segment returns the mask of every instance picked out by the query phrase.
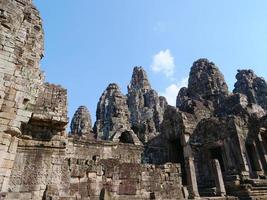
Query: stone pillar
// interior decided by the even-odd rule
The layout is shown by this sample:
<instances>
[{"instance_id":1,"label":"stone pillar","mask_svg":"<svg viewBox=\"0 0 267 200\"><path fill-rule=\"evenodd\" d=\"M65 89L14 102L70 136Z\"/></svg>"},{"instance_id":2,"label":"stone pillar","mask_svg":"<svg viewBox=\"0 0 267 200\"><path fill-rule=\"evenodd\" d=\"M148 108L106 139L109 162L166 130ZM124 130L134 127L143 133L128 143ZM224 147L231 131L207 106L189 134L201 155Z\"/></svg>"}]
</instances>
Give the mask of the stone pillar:
<instances>
[{"instance_id":1,"label":"stone pillar","mask_svg":"<svg viewBox=\"0 0 267 200\"><path fill-rule=\"evenodd\" d=\"M233 143L233 145L236 145L237 149L236 147L237 152L235 153L237 153L240 166L241 174L244 177L248 177L249 175L249 166L248 161L246 157L246 154L245 143L242 138L241 139L239 135L237 135L237 139L236 143L238 144Z\"/></svg>"},{"instance_id":2,"label":"stone pillar","mask_svg":"<svg viewBox=\"0 0 267 200\"><path fill-rule=\"evenodd\" d=\"M183 136L181 136L181 142L183 146L183 150L185 162L186 175L187 179L187 186L189 194L189 199L194 199L199 197L201 195L199 195L197 182L196 173L195 167L193 153L190 144L188 143L190 136L190 134L183 134Z\"/></svg>"},{"instance_id":3,"label":"stone pillar","mask_svg":"<svg viewBox=\"0 0 267 200\"><path fill-rule=\"evenodd\" d=\"M199 197L198 187L197 182L195 169L194 162L194 158L192 157L188 157L186 158L185 159L185 164L187 176L187 183L189 194L189 198L192 199Z\"/></svg>"},{"instance_id":4,"label":"stone pillar","mask_svg":"<svg viewBox=\"0 0 267 200\"><path fill-rule=\"evenodd\" d=\"M227 139L227 140L224 145L225 145L224 147L225 153L227 160L226 165L227 163L227 167L228 169L233 167L235 166L234 162L233 158L234 159L231 155L231 154L233 151L231 145L231 141L228 140L231 138Z\"/></svg>"},{"instance_id":5,"label":"stone pillar","mask_svg":"<svg viewBox=\"0 0 267 200\"><path fill-rule=\"evenodd\" d=\"M211 165L212 163L213 174L215 179L216 187L216 195L223 196L227 195L226 194L226 192L223 178L220 165L219 161L216 159L215 159L210 162L212 162Z\"/></svg>"},{"instance_id":6,"label":"stone pillar","mask_svg":"<svg viewBox=\"0 0 267 200\"><path fill-rule=\"evenodd\" d=\"M265 128L260 128L259 133L261 139L262 145L263 143L263 149L264 147L266 154L267 152L267 129Z\"/></svg>"},{"instance_id":7,"label":"stone pillar","mask_svg":"<svg viewBox=\"0 0 267 200\"><path fill-rule=\"evenodd\" d=\"M263 168L264 168L265 173L267 173L267 154L266 149L265 149L263 140L261 134L258 134L258 139L256 141L257 147L258 145L261 160Z\"/></svg>"},{"instance_id":8,"label":"stone pillar","mask_svg":"<svg viewBox=\"0 0 267 200\"><path fill-rule=\"evenodd\" d=\"M263 173L264 175L263 168L260 157L259 152L256 145L255 140L252 144L253 150L255 152L254 156L255 156L253 160L254 161L257 168L256 171L257 169L257 175L263 175Z\"/></svg>"},{"instance_id":9,"label":"stone pillar","mask_svg":"<svg viewBox=\"0 0 267 200\"><path fill-rule=\"evenodd\" d=\"M246 156L247 158L250 171L250 177L253 178L258 178L260 176L264 175L264 174L261 162L259 155L259 153L256 147L255 142L250 140L251 141L247 141L245 145L246 147Z\"/></svg>"}]
</instances>

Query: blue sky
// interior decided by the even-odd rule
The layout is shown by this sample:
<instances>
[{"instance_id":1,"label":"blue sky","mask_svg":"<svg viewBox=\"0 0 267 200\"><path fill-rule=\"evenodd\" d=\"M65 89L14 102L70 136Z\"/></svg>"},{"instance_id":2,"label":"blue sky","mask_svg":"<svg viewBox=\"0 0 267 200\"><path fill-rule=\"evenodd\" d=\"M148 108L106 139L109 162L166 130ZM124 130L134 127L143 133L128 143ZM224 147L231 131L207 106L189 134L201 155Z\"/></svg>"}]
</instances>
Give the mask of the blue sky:
<instances>
[{"instance_id":1,"label":"blue sky","mask_svg":"<svg viewBox=\"0 0 267 200\"><path fill-rule=\"evenodd\" d=\"M45 56L41 64L42 68L45 72L47 81L59 84L68 89L69 117L71 118L78 105L86 105L89 109L94 120L95 119L96 105L101 94L108 84L113 82L118 83L122 91L126 93L134 66L143 66L147 72L153 88L168 97L169 101L173 103L178 89L186 82L192 63L199 58L207 58L212 61L221 69L231 90L235 81L236 69L251 68L260 76L267 78L267 0L261 0L226 0L222 1L208 0L100 0L34 0L35 4L40 11L43 19L45 34Z\"/></svg>"}]
</instances>

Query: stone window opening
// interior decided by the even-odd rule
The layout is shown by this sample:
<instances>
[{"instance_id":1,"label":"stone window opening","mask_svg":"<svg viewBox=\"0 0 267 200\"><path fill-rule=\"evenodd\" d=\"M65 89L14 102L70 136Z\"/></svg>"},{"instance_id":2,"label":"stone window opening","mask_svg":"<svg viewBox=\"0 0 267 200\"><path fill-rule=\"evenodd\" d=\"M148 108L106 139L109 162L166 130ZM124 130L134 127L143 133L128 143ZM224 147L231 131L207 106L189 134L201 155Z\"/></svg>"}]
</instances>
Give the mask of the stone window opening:
<instances>
[{"instance_id":1,"label":"stone window opening","mask_svg":"<svg viewBox=\"0 0 267 200\"><path fill-rule=\"evenodd\" d=\"M151 191L149 199L151 200L155 200L156 198L155 194L156 193L152 192Z\"/></svg>"},{"instance_id":2,"label":"stone window opening","mask_svg":"<svg viewBox=\"0 0 267 200\"><path fill-rule=\"evenodd\" d=\"M100 191L100 195L99 200L105 200L106 198L105 199L106 195L106 190L104 188Z\"/></svg>"},{"instance_id":3,"label":"stone window opening","mask_svg":"<svg viewBox=\"0 0 267 200\"><path fill-rule=\"evenodd\" d=\"M26 107L28 104L30 100L28 98L24 98L23 101L23 105Z\"/></svg>"},{"instance_id":4,"label":"stone window opening","mask_svg":"<svg viewBox=\"0 0 267 200\"><path fill-rule=\"evenodd\" d=\"M122 143L130 144L134 144L134 141L130 133L131 132L126 132L128 131L124 132L123 132L119 138L119 142Z\"/></svg>"},{"instance_id":5,"label":"stone window opening","mask_svg":"<svg viewBox=\"0 0 267 200\"><path fill-rule=\"evenodd\" d=\"M98 163L100 160L100 156L99 155L95 155L92 157L92 161L95 163Z\"/></svg>"},{"instance_id":6,"label":"stone window opening","mask_svg":"<svg viewBox=\"0 0 267 200\"><path fill-rule=\"evenodd\" d=\"M145 93L143 96L144 102L144 106L145 108L149 108L149 102L147 97Z\"/></svg>"}]
</instances>

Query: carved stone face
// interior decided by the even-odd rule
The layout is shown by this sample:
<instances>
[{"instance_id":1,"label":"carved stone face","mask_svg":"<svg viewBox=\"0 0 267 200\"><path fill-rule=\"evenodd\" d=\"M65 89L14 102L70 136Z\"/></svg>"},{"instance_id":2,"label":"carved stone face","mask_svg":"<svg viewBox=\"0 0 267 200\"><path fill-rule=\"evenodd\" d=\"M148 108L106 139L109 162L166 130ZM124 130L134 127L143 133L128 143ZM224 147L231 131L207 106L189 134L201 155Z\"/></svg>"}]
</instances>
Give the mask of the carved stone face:
<instances>
[{"instance_id":1,"label":"carved stone face","mask_svg":"<svg viewBox=\"0 0 267 200\"><path fill-rule=\"evenodd\" d=\"M227 95L228 93L228 87L221 72L219 70L215 65L214 63L210 62L206 59L198 59L193 65L191 69L189 80L188 89L191 96L195 96L203 98L208 100L212 100L212 96L221 94L222 95Z\"/></svg>"},{"instance_id":2,"label":"carved stone face","mask_svg":"<svg viewBox=\"0 0 267 200\"><path fill-rule=\"evenodd\" d=\"M72 134L81 136L81 135L90 133L92 130L92 123L90 114L88 110L85 106L80 106L75 113L71 122L70 128L71 126L71 132Z\"/></svg>"}]
</instances>

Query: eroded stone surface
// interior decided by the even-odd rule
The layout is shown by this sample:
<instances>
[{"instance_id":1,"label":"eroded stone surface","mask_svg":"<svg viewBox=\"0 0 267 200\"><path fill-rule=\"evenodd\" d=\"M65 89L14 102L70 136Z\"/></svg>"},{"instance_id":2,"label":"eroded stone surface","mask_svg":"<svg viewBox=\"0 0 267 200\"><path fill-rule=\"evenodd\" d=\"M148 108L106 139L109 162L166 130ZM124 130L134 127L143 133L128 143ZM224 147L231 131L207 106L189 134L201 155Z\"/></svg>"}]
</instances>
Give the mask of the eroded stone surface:
<instances>
[{"instance_id":1,"label":"eroded stone surface","mask_svg":"<svg viewBox=\"0 0 267 200\"><path fill-rule=\"evenodd\" d=\"M43 33L42 24L39 13L29 0L20 1L2 0L0 2L0 192L7 192L9 179L13 165L17 147L18 139L17 137L22 135L21 125L27 124L32 114L34 105L35 105L39 90L43 82L43 75L39 68L39 62L43 55Z\"/></svg>"},{"instance_id":2,"label":"eroded stone surface","mask_svg":"<svg viewBox=\"0 0 267 200\"><path fill-rule=\"evenodd\" d=\"M72 119L70 126L71 130L71 134L81 136L85 134L88 134L92 132L92 123L91 116L88 109L84 106L80 106L75 113Z\"/></svg>"},{"instance_id":3,"label":"eroded stone surface","mask_svg":"<svg viewBox=\"0 0 267 200\"><path fill-rule=\"evenodd\" d=\"M73 150L67 152L59 145L54 145L54 149L48 148L51 144L44 144L44 147L38 147L33 143L28 143L24 140L20 144L11 177L7 199L11 199L15 197L18 199L52 199L64 198L73 199L103 199L103 196L108 196L112 199L151 199L152 192L156 199L183 199L182 192L179 165L170 163L160 166L148 165L140 165L141 158L137 156L137 152L141 152L142 148L135 146L124 146L107 143L92 142L90 145L74 141L69 143L67 148ZM121 154L121 159L115 159ZM31 150L33 146L37 150ZM131 156L131 161L127 158ZM32 186L38 185L37 188Z\"/></svg>"},{"instance_id":4,"label":"eroded stone surface","mask_svg":"<svg viewBox=\"0 0 267 200\"><path fill-rule=\"evenodd\" d=\"M39 62L43 55L43 32L42 23L38 12L29 0L21 1L9 1L2 0L0 2L1 6L0 29L0 89L0 131L15 134L21 134L20 129L21 123L27 123L31 115L32 111L30 107L35 104L39 89L43 81L43 75L39 68Z\"/></svg>"},{"instance_id":5,"label":"eroded stone surface","mask_svg":"<svg viewBox=\"0 0 267 200\"><path fill-rule=\"evenodd\" d=\"M30 0L0 0L0 168L0 199L32 199L36 200L63 199L191 199L208 196L208 199L267 199L267 144L266 83L264 79L258 77L250 70L240 70L237 75L234 93L230 95L222 74L215 64L205 59L199 59L192 65L187 88L182 88L177 97L177 107L169 106L164 97L159 97L156 91L152 89L145 71L140 67L135 66L127 96L123 95L116 84L110 84L100 98L97 109L97 120L92 134L90 114L84 107L80 107L73 118L71 127L72 137L66 135L67 115L67 91L60 86L43 82L44 77L39 68L39 62L43 54L43 32L40 16Z\"/></svg>"},{"instance_id":6,"label":"eroded stone surface","mask_svg":"<svg viewBox=\"0 0 267 200\"><path fill-rule=\"evenodd\" d=\"M129 113L127 105L127 101L126 97L122 94L118 85L113 83L109 85L103 93L99 100L97 108L96 117L97 120L95 124L95 129L97 136L97 137L106 140L112 139L111 138L117 130L124 129L130 129L129 118Z\"/></svg>"},{"instance_id":7,"label":"eroded stone surface","mask_svg":"<svg viewBox=\"0 0 267 200\"><path fill-rule=\"evenodd\" d=\"M95 132L98 139L107 140L111 140L115 142L129 143L131 144L142 145L142 144L136 135L131 128L129 117L129 112L127 104L127 97L122 94L118 85L113 83L109 85L100 98L97 108L97 120L94 127Z\"/></svg>"},{"instance_id":8,"label":"eroded stone surface","mask_svg":"<svg viewBox=\"0 0 267 200\"><path fill-rule=\"evenodd\" d=\"M67 90L59 86L52 84L46 83L41 86L39 91L38 96L36 103L32 108L33 112L30 119L28 123L23 125L22 128L23 133L22 137L26 137L28 136L34 139L43 140L49 140L55 137L59 136L66 137L66 127L68 122L67 113Z\"/></svg>"},{"instance_id":9,"label":"eroded stone surface","mask_svg":"<svg viewBox=\"0 0 267 200\"><path fill-rule=\"evenodd\" d=\"M222 75L214 64L205 59L200 59L193 64L190 74L188 88L182 88L177 97L177 106L179 110L173 110L172 116L177 115L175 126L171 125L168 120L164 123L164 130L168 130L168 134L181 139L185 158L187 153L195 158L196 176L200 194L204 195L212 192L212 188L216 182L218 188L214 192L214 194L221 190L224 183L219 184L218 179L223 180L220 176L213 178L214 174L221 174L219 171L212 172L212 168L210 164L212 160L217 159L223 172L223 178L229 186L226 192L240 197L257 196L257 185L255 180L263 175L266 168L266 160L265 156L266 149L265 136L264 119L266 114L264 102L266 84L263 78L259 78L250 70L240 70L236 76L237 82L235 85L234 94L229 94L227 86ZM241 188L249 179L256 187L248 194L246 190ZM183 144L183 138L186 142L187 138L192 150L187 151L187 145ZM171 140L169 136L165 139L166 143ZM190 131L186 131L184 127L190 127ZM187 116L191 116L188 124L187 120ZM239 178L246 181L239 181ZM233 186L233 182L238 185ZM263 191L261 195L266 195ZM173 118L168 117L169 121ZM261 127L260 130L256 127ZM178 120L179 118L184 120Z\"/></svg>"},{"instance_id":10,"label":"eroded stone surface","mask_svg":"<svg viewBox=\"0 0 267 200\"><path fill-rule=\"evenodd\" d=\"M237 82L235 83L235 87L234 92L236 93L240 93L246 95L248 99L248 102L251 103L257 104L261 106L266 110L267 110L267 85L264 79L260 77L259 77L251 70L238 70L238 72L236 76Z\"/></svg>"},{"instance_id":11,"label":"eroded stone surface","mask_svg":"<svg viewBox=\"0 0 267 200\"><path fill-rule=\"evenodd\" d=\"M194 63L191 69L189 79L188 86L188 90L189 96L194 97L197 99L201 99L210 100L215 102L216 101L222 96L227 96L228 92L228 87L221 72L219 70L217 66L213 63L206 59L200 59L195 62Z\"/></svg>"},{"instance_id":12,"label":"eroded stone surface","mask_svg":"<svg viewBox=\"0 0 267 200\"><path fill-rule=\"evenodd\" d=\"M193 113L197 113L205 118L212 113L214 109L215 109L220 105L224 98L228 96L228 87L221 72L219 70L217 66L213 63L206 59L200 59L195 62L191 68L188 85L188 88L182 88L179 93L177 97L177 107L182 111Z\"/></svg>"},{"instance_id":13,"label":"eroded stone surface","mask_svg":"<svg viewBox=\"0 0 267 200\"><path fill-rule=\"evenodd\" d=\"M146 73L142 67L135 67L133 71L131 82L128 86L128 93L127 95L128 99L127 101L130 113L130 120L132 128L142 142L145 143L154 137L159 134L160 126L163 119L163 116L167 103L166 99L163 97L159 97L156 91L152 89L148 80Z\"/></svg>"}]
</instances>

